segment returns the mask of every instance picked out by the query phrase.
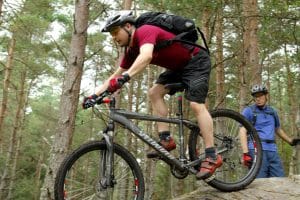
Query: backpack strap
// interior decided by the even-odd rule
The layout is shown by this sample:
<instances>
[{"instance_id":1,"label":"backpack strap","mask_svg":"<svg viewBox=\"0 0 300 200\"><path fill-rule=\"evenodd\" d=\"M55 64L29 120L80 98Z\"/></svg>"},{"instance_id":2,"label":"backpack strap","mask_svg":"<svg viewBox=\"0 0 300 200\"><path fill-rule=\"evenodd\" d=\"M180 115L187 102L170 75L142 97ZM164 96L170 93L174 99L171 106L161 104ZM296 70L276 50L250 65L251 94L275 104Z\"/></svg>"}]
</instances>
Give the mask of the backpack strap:
<instances>
[{"instance_id":1,"label":"backpack strap","mask_svg":"<svg viewBox=\"0 0 300 200\"><path fill-rule=\"evenodd\" d=\"M257 118L258 111L257 113L256 107L257 106L254 105L250 106L250 107L252 111L252 125L254 126L256 122ZM272 115L274 119L275 127L277 126L276 117L275 118L275 113L274 109L270 106L267 106L267 109L268 107L270 111L267 112L265 111L262 112L269 115Z\"/></svg>"},{"instance_id":2,"label":"backpack strap","mask_svg":"<svg viewBox=\"0 0 300 200\"><path fill-rule=\"evenodd\" d=\"M184 44L186 44L193 47L197 47L203 50L205 50L210 56L210 52L205 39L203 32L197 27L197 30L191 30L193 31L188 32L184 32L177 35L174 38L162 41L155 45L155 50L158 50L166 47L171 45L175 42L180 42ZM200 34L205 46L205 47L202 46L191 41L186 39L187 38L194 33L192 32L194 31L198 31Z\"/></svg>"},{"instance_id":3,"label":"backpack strap","mask_svg":"<svg viewBox=\"0 0 300 200\"><path fill-rule=\"evenodd\" d=\"M274 107L269 106L267 107L271 110L268 112L267 113L267 114L272 115L274 118L275 127L279 126L278 125L278 121L277 123L275 112L276 113L274 109L272 108Z\"/></svg>"},{"instance_id":4,"label":"backpack strap","mask_svg":"<svg viewBox=\"0 0 300 200\"><path fill-rule=\"evenodd\" d=\"M200 34L206 49L206 50L210 56L210 52L205 38L204 33L199 29L201 28L197 27L197 30Z\"/></svg>"},{"instance_id":5,"label":"backpack strap","mask_svg":"<svg viewBox=\"0 0 300 200\"><path fill-rule=\"evenodd\" d=\"M209 55L210 55L210 51L209 50L203 33L199 28L198 26L197 29L200 34L203 41L205 45L205 47L204 47L200 45L190 41L186 39L188 35L192 34L192 32L187 32L181 33L177 35L172 39L170 40L173 42L180 42L191 46L201 48L199 49L205 50L208 54ZM196 31L195 29L194 31Z\"/></svg>"},{"instance_id":6,"label":"backpack strap","mask_svg":"<svg viewBox=\"0 0 300 200\"><path fill-rule=\"evenodd\" d=\"M166 47L171 45L175 42L181 42L183 43L188 42L188 43L190 42L183 39L187 34L188 36L189 32L184 32L182 33L181 33L173 37L173 38L161 41L155 45L155 50L159 50ZM193 44L192 42L189 43Z\"/></svg>"},{"instance_id":7,"label":"backpack strap","mask_svg":"<svg viewBox=\"0 0 300 200\"><path fill-rule=\"evenodd\" d=\"M254 105L250 106L250 107L252 111L252 125L254 126L256 122L257 118L257 113L259 112L256 111L256 107L257 106Z\"/></svg>"}]
</instances>

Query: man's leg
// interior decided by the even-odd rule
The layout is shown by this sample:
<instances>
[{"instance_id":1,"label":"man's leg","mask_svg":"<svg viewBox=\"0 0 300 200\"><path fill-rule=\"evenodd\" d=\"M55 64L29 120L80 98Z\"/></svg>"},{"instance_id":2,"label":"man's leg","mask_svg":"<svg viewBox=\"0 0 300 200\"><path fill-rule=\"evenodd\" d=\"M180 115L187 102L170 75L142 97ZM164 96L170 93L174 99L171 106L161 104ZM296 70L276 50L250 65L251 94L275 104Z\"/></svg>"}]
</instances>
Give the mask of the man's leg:
<instances>
[{"instance_id":1,"label":"man's leg","mask_svg":"<svg viewBox=\"0 0 300 200\"><path fill-rule=\"evenodd\" d=\"M167 93L168 95L169 90L164 87L164 85L160 84L156 84L150 89L148 94L152 105L153 110L153 114L160 117L167 117L168 113L168 108L166 104L165 105L164 97ZM160 140L160 144L167 150L170 151L176 148L176 144L173 138L170 136L169 125L168 123L158 122L157 121L158 132ZM147 153L147 158L154 158L158 156L158 152L154 151Z\"/></svg>"},{"instance_id":2,"label":"man's leg","mask_svg":"<svg viewBox=\"0 0 300 200\"><path fill-rule=\"evenodd\" d=\"M190 105L196 116L200 130L204 140L205 146L205 159L206 160L202 161L200 169L196 176L198 180L207 178L213 174L217 168L222 165L222 159L220 155L216 155L216 151L214 146L213 129L213 122L211 117L208 111L205 106L205 101L208 93L209 83L209 77L211 68L211 64L209 56L206 51L200 50L198 54L194 55L187 65L184 68L182 74L182 81L187 87L185 94L186 99L190 101Z\"/></svg>"},{"instance_id":3,"label":"man's leg","mask_svg":"<svg viewBox=\"0 0 300 200\"><path fill-rule=\"evenodd\" d=\"M152 104L153 114L162 117L167 117L168 113L168 108L166 104L165 105L164 97L167 93L168 95L168 90L161 84L154 84L154 85L149 91L148 95ZM169 131L169 128L168 123L158 122L157 121L158 132L167 131Z\"/></svg>"},{"instance_id":4,"label":"man's leg","mask_svg":"<svg viewBox=\"0 0 300 200\"><path fill-rule=\"evenodd\" d=\"M213 128L213 123L212 118L211 116L206 108L205 104L200 104L195 102L191 102L190 105L195 114L199 126L204 140L205 146L205 148L209 148L214 147Z\"/></svg>"},{"instance_id":5,"label":"man's leg","mask_svg":"<svg viewBox=\"0 0 300 200\"><path fill-rule=\"evenodd\" d=\"M269 178L269 167L268 154L267 152L269 151L261 151L263 152L262 156L263 154L262 162L259 172L256 177L257 178ZM254 151L252 149L251 154L254 155Z\"/></svg>"},{"instance_id":6,"label":"man's leg","mask_svg":"<svg viewBox=\"0 0 300 200\"><path fill-rule=\"evenodd\" d=\"M279 152L274 152L270 151L268 152L269 164L269 168L270 177L284 177L285 175L283 167L282 162L278 153Z\"/></svg>"},{"instance_id":7,"label":"man's leg","mask_svg":"<svg viewBox=\"0 0 300 200\"><path fill-rule=\"evenodd\" d=\"M202 136L204 141L205 147L205 154L206 158L201 164L201 166L199 172L195 176L199 179L205 179L209 177L214 173L216 169L222 165L222 160L221 156L217 155L216 152L214 145L213 128L213 121L211 116L204 104L197 103L195 102L191 102L190 104L196 116L198 124L200 128Z\"/></svg>"}]
</instances>

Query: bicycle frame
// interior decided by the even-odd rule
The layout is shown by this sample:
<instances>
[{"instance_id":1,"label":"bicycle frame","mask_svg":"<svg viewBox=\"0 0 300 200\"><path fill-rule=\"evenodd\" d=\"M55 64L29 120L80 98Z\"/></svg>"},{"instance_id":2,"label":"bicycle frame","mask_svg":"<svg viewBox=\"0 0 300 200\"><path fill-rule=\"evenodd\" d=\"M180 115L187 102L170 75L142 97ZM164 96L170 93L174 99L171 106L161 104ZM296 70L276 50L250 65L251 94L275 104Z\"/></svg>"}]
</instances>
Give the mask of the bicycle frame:
<instances>
[{"instance_id":1,"label":"bicycle frame","mask_svg":"<svg viewBox=\"0 0 300 200\"><path fill-rule=\"evenodd\" d=\"M195 174L198 172L194 168L194 166L198 165L205 156L199 158L199 159L192 162L187 163L186 161L184 149L183 126L184 126L190 129L199 129L197 124L188 120L182 118L182 111L181 107L182 105L180 101L179 106L179 112L178 117L174 118L166 118L144 114L137 113L115 108L115 100L113 97L110 102L109 111L110 109L109 117L110 119L107 128L103 133L107 146L110 157L112 157L113 151L112 144L113 146L113 141L114 123L116 122L120 124L130 131L136 136L151 147L157 151L161 154L161 159L171 166L175 166L178 170L188 170L191 174ZM171 154L165 149L156 141L147 134L131 121L132 119L136 119L144 121L163 122L174 124L178 124L179 128L180 157L178 159ZM112 163L112 158L109 159Z\"/></svg>"},{"instance_id":2,"label":"bicycle frame","mask_svg":"<svg viewBox=\"0 0 300 200\"><path fill-rule=\"evenodd\" d=\"M205 157L205 151L201 149L199 154L199 140L201 137L201 132L197 123L183 118L182 107L182 96L179 96L178 103L179 112L173 117L168 118L137 113L115 108L115 98L109 93L104 93L94 102L109 104L109 108L108 123L103 131L98 132L103 135L102 141L90 141L82 145L65 158L58 171L55 182L55 196L60 199L64 199L67 193L71 197L79 195L80 197L91 196L95 195L101 197L116 198L125 193L138 198L133 199L142 199L145 191L145 186L143 172L139 164L138 159L123 146L114 142L115 128L116 123L118 123L133 134L158 152L161 160L170 166L170 171L175 178L183 179L190 175L197 174L201 163ZM242 189L249 185L255 178L259 171L262 159L262 149L258 134L252 125L240 114L234 111L226 109L221 109L210 112L213 119L213 124L215 128L213 133L215 140L214 144L217 154L221 154L224 162L223 167L218 170L210 178L203 180L213 187L222 191L230 192ZM152 137L146 132L142 130L142 126L135 122L140 120L144 121L163 122L172 124L178 128L179 137L177 143L180 152L179 156L172 154L165 149ZM254 144L255 152L251 168L243 166L240 157L242 147L240 142L239 131L241 126L244 126L249 136L248 140ZM183 131L188 128L188 152L185 152L186 148ZM116 185L120 183L126 184L130 182L130 190L122 184ZM82 180L86 172L91 174ZM82 193L82 189L87 191L86 195ZM103 109L94 108L100 112ZM82 188L83 184L87 186Z\"/></svg>"}]
</instances>

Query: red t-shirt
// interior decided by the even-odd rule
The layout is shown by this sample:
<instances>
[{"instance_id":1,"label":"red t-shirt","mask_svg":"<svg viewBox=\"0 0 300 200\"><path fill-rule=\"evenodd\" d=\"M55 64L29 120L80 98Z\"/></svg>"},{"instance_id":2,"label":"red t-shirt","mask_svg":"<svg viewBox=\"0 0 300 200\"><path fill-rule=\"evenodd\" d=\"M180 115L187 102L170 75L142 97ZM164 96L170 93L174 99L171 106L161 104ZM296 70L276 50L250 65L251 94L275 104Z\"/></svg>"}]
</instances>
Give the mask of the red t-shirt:
<instances>
[{"instance_id":1,"label":"red t-shirt","mask_svg":"<svg viewBox=\"0 0 300 200\"><path fill-rule=\"evenodd\" d=\"M139 50L142 45L149 43L154 45L160 42L165 40L174 38L174 34L166 31L156 26L148 25L143 25L134 32L133 39L133 45L127 49L127 51L121 62L120 68L121 67L125 69L129 69L139 54ZM182 43L176 42L171 45L166 47L159 50L154 50L152 59L151 64L157 65L171 70L175 70L182 69L188 62L191 58L191 54L190 49L184 47ZM195 48L192 54L194 55L199 52L199 48Z\"/></svg>"}]
</instances>

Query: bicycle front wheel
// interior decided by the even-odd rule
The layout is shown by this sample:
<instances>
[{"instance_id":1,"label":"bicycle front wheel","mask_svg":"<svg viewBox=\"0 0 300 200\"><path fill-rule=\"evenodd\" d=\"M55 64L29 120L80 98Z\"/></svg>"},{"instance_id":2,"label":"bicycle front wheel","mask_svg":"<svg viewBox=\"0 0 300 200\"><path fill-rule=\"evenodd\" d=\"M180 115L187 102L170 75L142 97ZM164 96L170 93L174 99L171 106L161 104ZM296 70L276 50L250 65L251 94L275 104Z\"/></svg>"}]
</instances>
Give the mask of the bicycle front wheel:
<instances>
[{"instance_id":1,"label":"bicycle front wheel","mask_svg":"<svg viewBox=\"0 0 300 200\"><path fill-rule=\"evenodd\" d=\"M103 183L107 180L105 167L106 164L103 158L107 151L107 149L105 141L95 141L84 144L67 157L62 163L58 171L55 182L55 200L81 200L85 199L98 200L117 200L142 200L144 196L144 181L142 172L136 160L128 150L117 144L113 144L114 150L113 161L113 171L111 174L112 181L108 185Z\"/></svg>"},{"instance_id":2,"label":"bicycle front wheel","mask_svg":"<svg viewBox=\"0 0 300 200\"><path fill-rule=\"evenodd\" d=\"M222 155L223 163L221 167L217 169L215 173L207 183L217 189L228 192L235 191L242 189L249 185L255 178L260 168L262 160L262 149L259 137L254 127L239 113L232 110L224 109L219 109L211 112L214 126L214 141L217 151ZM239 135L239 129L243 126L247 131L248 142L254 144L255 152L252 166L249 168L243 165L241 161L242 155L241 141ZM198 131L192 131L189 140L189 151L191 160L195 160L199 158L200 136ZM196 166L197 170L200 166Z\"/></svg>"}]
</instances>

